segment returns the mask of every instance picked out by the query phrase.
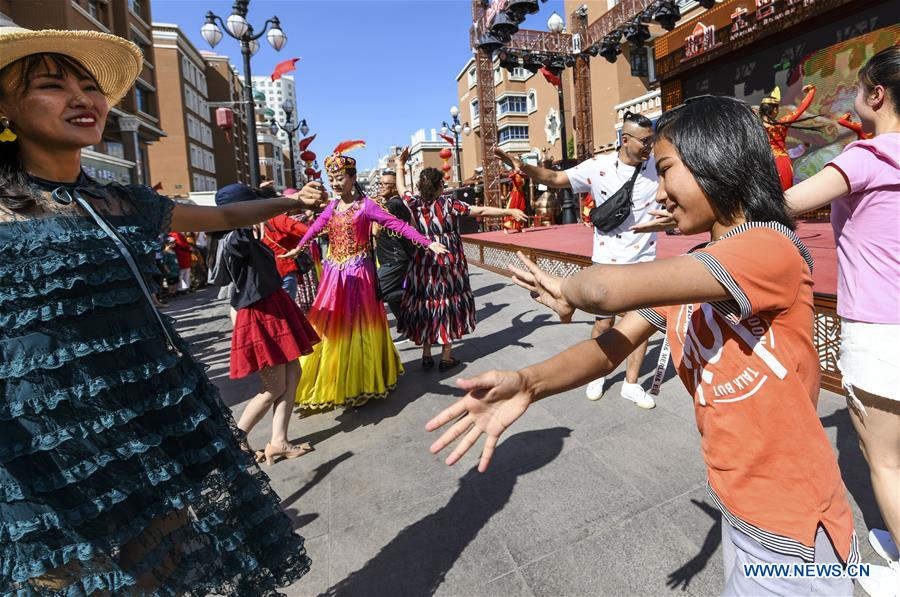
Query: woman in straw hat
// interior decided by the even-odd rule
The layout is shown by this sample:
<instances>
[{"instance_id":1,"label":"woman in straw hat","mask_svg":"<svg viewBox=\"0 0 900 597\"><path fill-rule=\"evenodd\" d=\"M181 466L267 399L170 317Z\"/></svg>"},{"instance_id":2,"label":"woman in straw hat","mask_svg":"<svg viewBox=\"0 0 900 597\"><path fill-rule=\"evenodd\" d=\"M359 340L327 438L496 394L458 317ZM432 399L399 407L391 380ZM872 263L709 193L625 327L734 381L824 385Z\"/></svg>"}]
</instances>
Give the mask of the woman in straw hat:
<instances>
[{"instance_id":1,"label":"woman in straw hat","mask_svg":"<svg viewBox=\"0 0 900 597\"><path fill-rule=\"evenodd\" d=\"M0 365L0 594L267 594L300 578L309 568L302 537L296 536L265 476L239 444L244 438L206 375L172 327L153 307L148 281L156 271L154 257L159 234L171 230L224 230L250 225L302 204L316 205L324 199L320 186L310 185L297 195L214 208L176 204L143 186L101 185L80 171L80 149L101 142L108 112L128 91L143 66L138 47L116 36L96 32L0 29Z\"/></svg>"}]
</instances>

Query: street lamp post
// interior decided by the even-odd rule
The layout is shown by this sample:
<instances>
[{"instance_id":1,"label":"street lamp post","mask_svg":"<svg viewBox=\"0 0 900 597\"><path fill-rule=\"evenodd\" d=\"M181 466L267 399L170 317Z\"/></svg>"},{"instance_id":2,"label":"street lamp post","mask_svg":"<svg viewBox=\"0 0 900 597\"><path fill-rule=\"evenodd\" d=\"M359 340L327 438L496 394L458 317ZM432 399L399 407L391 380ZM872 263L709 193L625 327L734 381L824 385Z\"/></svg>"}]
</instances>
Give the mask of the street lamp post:
<instances>
[{"instance_id":1,"label":"street lamp post","mask_svg":"<svg viewBox=\"0 0 900 597\"><path fill-rule=\"evenodd\" d=\"M252 87L252 79L250 59L259 47L259 39L264 35L273 48L278 52L285 45L287 38L280 26L280 22L277 16L268 19L259 33L254 35L252 26L246 20L250 0L235 0L231 15L224 21L210 10L206 15L206 22L201 29L201 36L214 48L223 37L222 28L231 37L240 42L244 66L244 105L253 106ZM255 115L251 114L248 119L248 151L251 185L258 188L260 181L258 149L257 145Z\"/></svg>"},{"instance_id":2,"label":"street lamp post","mask_svg":"<svg viewBox=\"0 0 900 597\"><path fill-rule=\"evenodd\" d=\"M450 108L451 124L448 124L446 121L442 122L442 133L446 135L448 132L452 131L454 136L455 143L456 165L456 174L458 186L462 186L462 174L460 156L460 149L459 140L461 132L467 136L472 132L468 122L462 124L459 119L459 110L455 105Z\"/></svg>"},{"instance_id":3,"label":"street lamp post","mask_svg":"<svg viewBox=\"0 0 900 597\"><path fill-rule=\"evenodd\" d=\"M558 90L558 96L560 119L560 126L562 150L561 166L563 170L568 169L568 150L566 122L562 84L560 83ZM561 208L562 224L573 224L578 222L578 217L574 199L571 189L565 188L561 190L563 197ZM559 34L563 32L564 28L564 21L558 14L554 12L548 21L547 26L549 31ZM562 73L558 74L561 78Z\"/></svg>"},{"instance_id":4,"label":"street lamp post","mask_svg":"<svg viewBox=\"0 0 900 597\"><path fill-rule=\"evenodd\" d=\"M299 129L304 136L308 133L308 127L305 118L295 125L292 118L294 109L293 105L286 99L281 106L286 115L285 123L278 122L274 117L270 121L270 131L276 136L279 129L283 131L288 135L291 166L291 176L292 188L297 188L294 135Z\"/></svg>"}]
</instances>

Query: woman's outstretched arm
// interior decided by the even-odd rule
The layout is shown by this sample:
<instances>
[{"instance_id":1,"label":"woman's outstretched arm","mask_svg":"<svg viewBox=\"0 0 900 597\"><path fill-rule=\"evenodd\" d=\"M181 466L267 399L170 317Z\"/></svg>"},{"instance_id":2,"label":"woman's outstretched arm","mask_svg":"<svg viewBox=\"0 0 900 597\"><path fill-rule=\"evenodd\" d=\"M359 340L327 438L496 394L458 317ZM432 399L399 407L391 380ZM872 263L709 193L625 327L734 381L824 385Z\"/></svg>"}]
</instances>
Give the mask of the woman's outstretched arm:
<instances>
[{"instance_id":1,"label":"woman's outstretched arm","mask_svg":"<svg viewBox=\"0 0 900 597\"><path fill-rule=\"evenodd\" d=\"M703 262L691 256L683 256L661 259L651 262L624 265L596 265L583 269L571 277L561 278L546 273L520 252L517 257L526 265L524 269L510 266L516 284L530 291L533 298L557 312L563 321L568 321L576 309L595 314L615 314L647 307L717 301L731 299L732 295L712 274Z\"/></svg>"},{"instance_id":2,"label":"woman's outstretched arm","mask_svg":"<svg viewBox=\"0 0 900 597\"><path fill-rule=\"evenodd\" d=\"M448 465L454 464L472 447L482 434L487 435L478 470L483 473L488 466L500 437L527 409L533 402L582 385L598 376L610 373L639 345L648 339L657 329L637 313L629 313L614 327L595 339L581 342L542 363L517 371L489 371L474 378L458 380L457 385L467 392L465 396L430 420L426 426L426 431L434 431L451 422L455 421L430 448L431 453L438 453L462 435L461 440L445 460Z\"/></svg>"},{"instance_id":3,"label":"woman's outstretched arm","mask_svg":"<svg viewBox=\"0 0 900 597\"><path fill-rule=\"evenodd\" d=\"M294 195L269 199L262 199L231 204L220 207L199 206L180 203L176 203L173 212L171 230L176 231L220 231L237 229L259 223L277 215L296 208L301 205L317 209L321 207L328 198L321 183L313 181L309 183Z\"/></svg>"}]
</instances>

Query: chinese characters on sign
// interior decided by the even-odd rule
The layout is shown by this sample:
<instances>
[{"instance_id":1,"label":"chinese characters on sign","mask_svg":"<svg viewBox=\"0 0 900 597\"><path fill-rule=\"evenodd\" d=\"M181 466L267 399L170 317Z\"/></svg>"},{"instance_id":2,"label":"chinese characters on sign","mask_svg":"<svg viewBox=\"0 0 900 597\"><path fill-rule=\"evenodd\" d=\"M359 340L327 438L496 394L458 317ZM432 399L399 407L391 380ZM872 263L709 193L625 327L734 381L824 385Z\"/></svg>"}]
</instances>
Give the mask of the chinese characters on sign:
<instances>
[{"instance_id":1,"label":"chinese characters on sign","mask_svg":"<svg viewBox=\"0 0 900 597\"><path fill-rule=\"evenodd\" d=\"M704 52L708 51L716 46L715 30L714 26L705 26L702 22L698 22L695 27L691 35L686 38L685 43L685 59L690 59Z\"/></svg>"},{"instance_id":2,"label":"chinese characters on sign","mask_svg":"<svg viewBox=\"0 0 900 597\"><path fill-rule=\"evenodd\" d=\"M731 26L731 39L737 39L755 31L756 27L750 23L747 17L747 9L743 7L738 7L735 12L731 14L732 25Z\"/></svg>"},{"instance_id":3,"label":"chinese characters on sign","mask_svg":"<svg viewBox=\"0 0 900 597\"><path fill-rule=\"evenodd\" d=\"M754 0L755 11L751 16L745 6L738 6L730 16L731 20L730 30L726 30L726 43L759 32L761 27L770 27L778 21L794 14L801 9L815 4L818 0ZM722 41L717 41L716 36L715 25L706 26L701 22L697 22L692 31L685 39L683 61L687 61L721 45Z\"/></svg>"}]
</instances>

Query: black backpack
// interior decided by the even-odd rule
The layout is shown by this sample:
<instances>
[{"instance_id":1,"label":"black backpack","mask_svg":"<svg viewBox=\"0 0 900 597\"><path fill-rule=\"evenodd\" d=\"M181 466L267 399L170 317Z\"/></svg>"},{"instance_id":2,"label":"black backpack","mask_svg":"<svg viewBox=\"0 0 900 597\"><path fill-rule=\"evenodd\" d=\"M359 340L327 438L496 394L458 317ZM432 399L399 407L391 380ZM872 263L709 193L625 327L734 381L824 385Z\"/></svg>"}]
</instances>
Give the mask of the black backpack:
<instances>
[{"instance_id":1,"label":"black backpack","mask_svg":"<svg viewBox=\"0 0 900 597\"><path fill-rule=\"evenodd\" d=\"M637 165L631 178L615 193L605 201L591 210L589 216L592 224L600 233L608 233L618 228L626 219L633 209L632 200L633 188L637 177L642 169L642 165Z\"/></svg>"}]
</instances>

